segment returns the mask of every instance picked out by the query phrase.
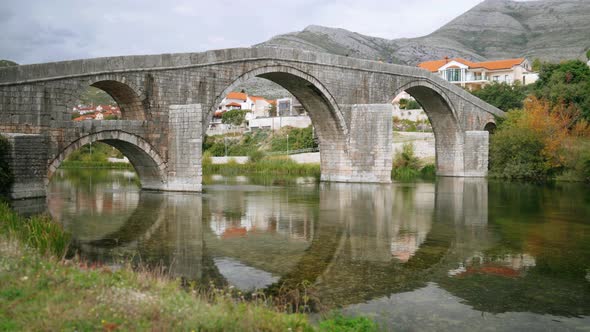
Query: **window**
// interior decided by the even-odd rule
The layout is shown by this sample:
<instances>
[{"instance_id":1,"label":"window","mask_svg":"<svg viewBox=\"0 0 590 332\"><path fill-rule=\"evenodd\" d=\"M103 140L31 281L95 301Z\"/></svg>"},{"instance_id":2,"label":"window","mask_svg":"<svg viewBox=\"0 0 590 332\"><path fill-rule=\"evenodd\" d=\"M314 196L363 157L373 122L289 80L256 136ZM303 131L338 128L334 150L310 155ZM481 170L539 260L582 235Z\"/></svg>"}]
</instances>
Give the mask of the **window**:
<instances>
[{"instance_id":1,"label":"window","mask_svg":"<svg viewBox=\"0 0 590 332\"><path fill-rule=\"evenodd\" d=\"M493 81L495 82L499 82L499 76L495 75L497 76L493 76Z\"/></svg>"},{"instance_id":2,"label":"window","mask_svg":"<svg viewBox=\"0 0 590 332\"><path fill-rule=\"evenodd\" d=\"M505 82L507 82L508 84L509 80L509 75L505 75Z\"/></svg>"},{"instance_id":3,"label":"window","mask_svg":"<svg viewBox=\"0 0 590 332\"><path fill-rule=\"evenodd\" d=\"M445 72L445 77L447 81L452 82L456 82L461 81L461 69L447 69Z\"/></svg>"}]
</instances>

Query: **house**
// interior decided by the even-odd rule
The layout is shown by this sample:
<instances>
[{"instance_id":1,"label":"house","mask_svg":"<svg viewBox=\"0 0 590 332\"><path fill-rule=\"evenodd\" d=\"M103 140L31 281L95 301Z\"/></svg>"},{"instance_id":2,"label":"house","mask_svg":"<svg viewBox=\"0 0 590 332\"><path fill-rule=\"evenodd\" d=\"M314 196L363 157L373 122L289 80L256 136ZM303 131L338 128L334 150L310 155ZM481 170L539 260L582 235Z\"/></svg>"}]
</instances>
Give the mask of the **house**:
<instances>
[{"instance_id":1,"label":"house","mask_svg":"<svg viewBox=\"0 0 590 332\"><path fill-rule=\"evenodd\" d=\"M106 105L90 106L78 105L72 109L73 113L78 113L80 116L73 119L74 121L93 120L103 120L107 117L121 118L121 112L118 106Z\"/></svg>"},{"instance_id":2,"label":"house","mask_svg":"<svg viewBox=\"0 0 590 332\"><path fill-rule=\"evenodd\" d=\"M446 59L423 62L418 65L419 68L425 69L433 73L437 73L444 79L450 82L470 90L477 89L494 82L513 84L517 82L524 85L534 83L538 78L538 74L532 71L530 62L525 58L508 59L482 62L473 62L460 58Z\"/></svg>"}]
</instances>

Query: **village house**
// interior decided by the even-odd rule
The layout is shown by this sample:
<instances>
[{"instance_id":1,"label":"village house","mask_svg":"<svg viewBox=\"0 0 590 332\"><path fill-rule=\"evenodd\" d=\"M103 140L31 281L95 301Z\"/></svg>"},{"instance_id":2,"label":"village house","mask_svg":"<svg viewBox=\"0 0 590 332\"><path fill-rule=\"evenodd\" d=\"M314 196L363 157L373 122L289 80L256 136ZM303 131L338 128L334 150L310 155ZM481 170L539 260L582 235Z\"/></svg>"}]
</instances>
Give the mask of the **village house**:
<instances>
[{"instance_id":1,"label":"village house","mask_svg":"<svg viewBox=\"0 0 590 332\"><path fill-rule=\"evenodd\" d=\"M72 120L74 121L95 120L103 120L106 118L112 119L113 117L119 119L121 118L121 112L118 106L106 105L88 106L82 105L78 105L72 109L72 112L80 115Z\"/></svg>"},{"instance_id":2,"label":"village house","mask_svg":"<svg viewBox=\"0 0 590 332\"><path fill-rule=\"evenodd\" d=\"M437 73L443 78L450 82L470 90L478 89L494 82L512 84L519 83L525 85L533 83L538 79L538 74L533 72L530 64L528 60L524 58L498 60L481 62L473 62L460 58L446 59L423 62L417 66L433 73Z\"/></svg>"}]
</instances>

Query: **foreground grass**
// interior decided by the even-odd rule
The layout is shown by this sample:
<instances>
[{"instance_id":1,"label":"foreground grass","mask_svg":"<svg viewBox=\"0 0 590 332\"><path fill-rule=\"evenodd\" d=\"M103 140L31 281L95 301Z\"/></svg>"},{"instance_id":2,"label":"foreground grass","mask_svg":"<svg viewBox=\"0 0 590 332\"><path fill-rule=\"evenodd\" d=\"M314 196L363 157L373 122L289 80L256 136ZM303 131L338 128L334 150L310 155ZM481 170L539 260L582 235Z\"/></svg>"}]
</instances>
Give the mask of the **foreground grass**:
<instances>
[{"instance_id":1,"label":"foreground grass","mask_svg":"<svg viewBox=\"0 0 590 332\"><path fill-rule=\"evenodd\" d=\"M133 271L130 267L113 270L108 267L91 267L78 260L65 260L61 258L66 251L68 236L49 217L34 217L25 219L12 212L5 203L0 204L0 331L29 331L48 330L52 331L127 330L240 331L313 331L318 329L324 331L370 331L376 329L376 324L365 318L346 318L339 316L319 322L319 326L312 325L306 316L301 314L285 314L262 302L247 302L224 291L213 291L207 294L183 290L179 280L173 280L154 273Z\"/></svg>"}]
</instances>

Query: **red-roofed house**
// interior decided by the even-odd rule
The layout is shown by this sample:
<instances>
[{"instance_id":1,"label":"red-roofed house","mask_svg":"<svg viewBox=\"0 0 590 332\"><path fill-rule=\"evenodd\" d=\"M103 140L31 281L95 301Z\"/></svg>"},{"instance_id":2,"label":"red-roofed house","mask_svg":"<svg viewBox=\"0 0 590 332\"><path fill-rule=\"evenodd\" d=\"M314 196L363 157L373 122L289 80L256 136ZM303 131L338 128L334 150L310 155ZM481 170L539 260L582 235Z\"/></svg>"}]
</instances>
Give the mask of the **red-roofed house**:
<instances>
[{"instance_id":1,"label":"red-roofed house","mask_svg":"<svg viewBox=\"0 0 590 332\"><path fill-rule=\"evenodd\" d=\"M469 89L478 89L493 82L504 82L509 84L513 84L519 82L524 85L534 83L538 78L538 74L531 71L531 67L529 61L524 58L509 59L480 62L473 62L460 58L446 59L423 62L417 66L434 73L438 73L441 77L452 83L456 84Z\"/></svg>"}]
</instances>

